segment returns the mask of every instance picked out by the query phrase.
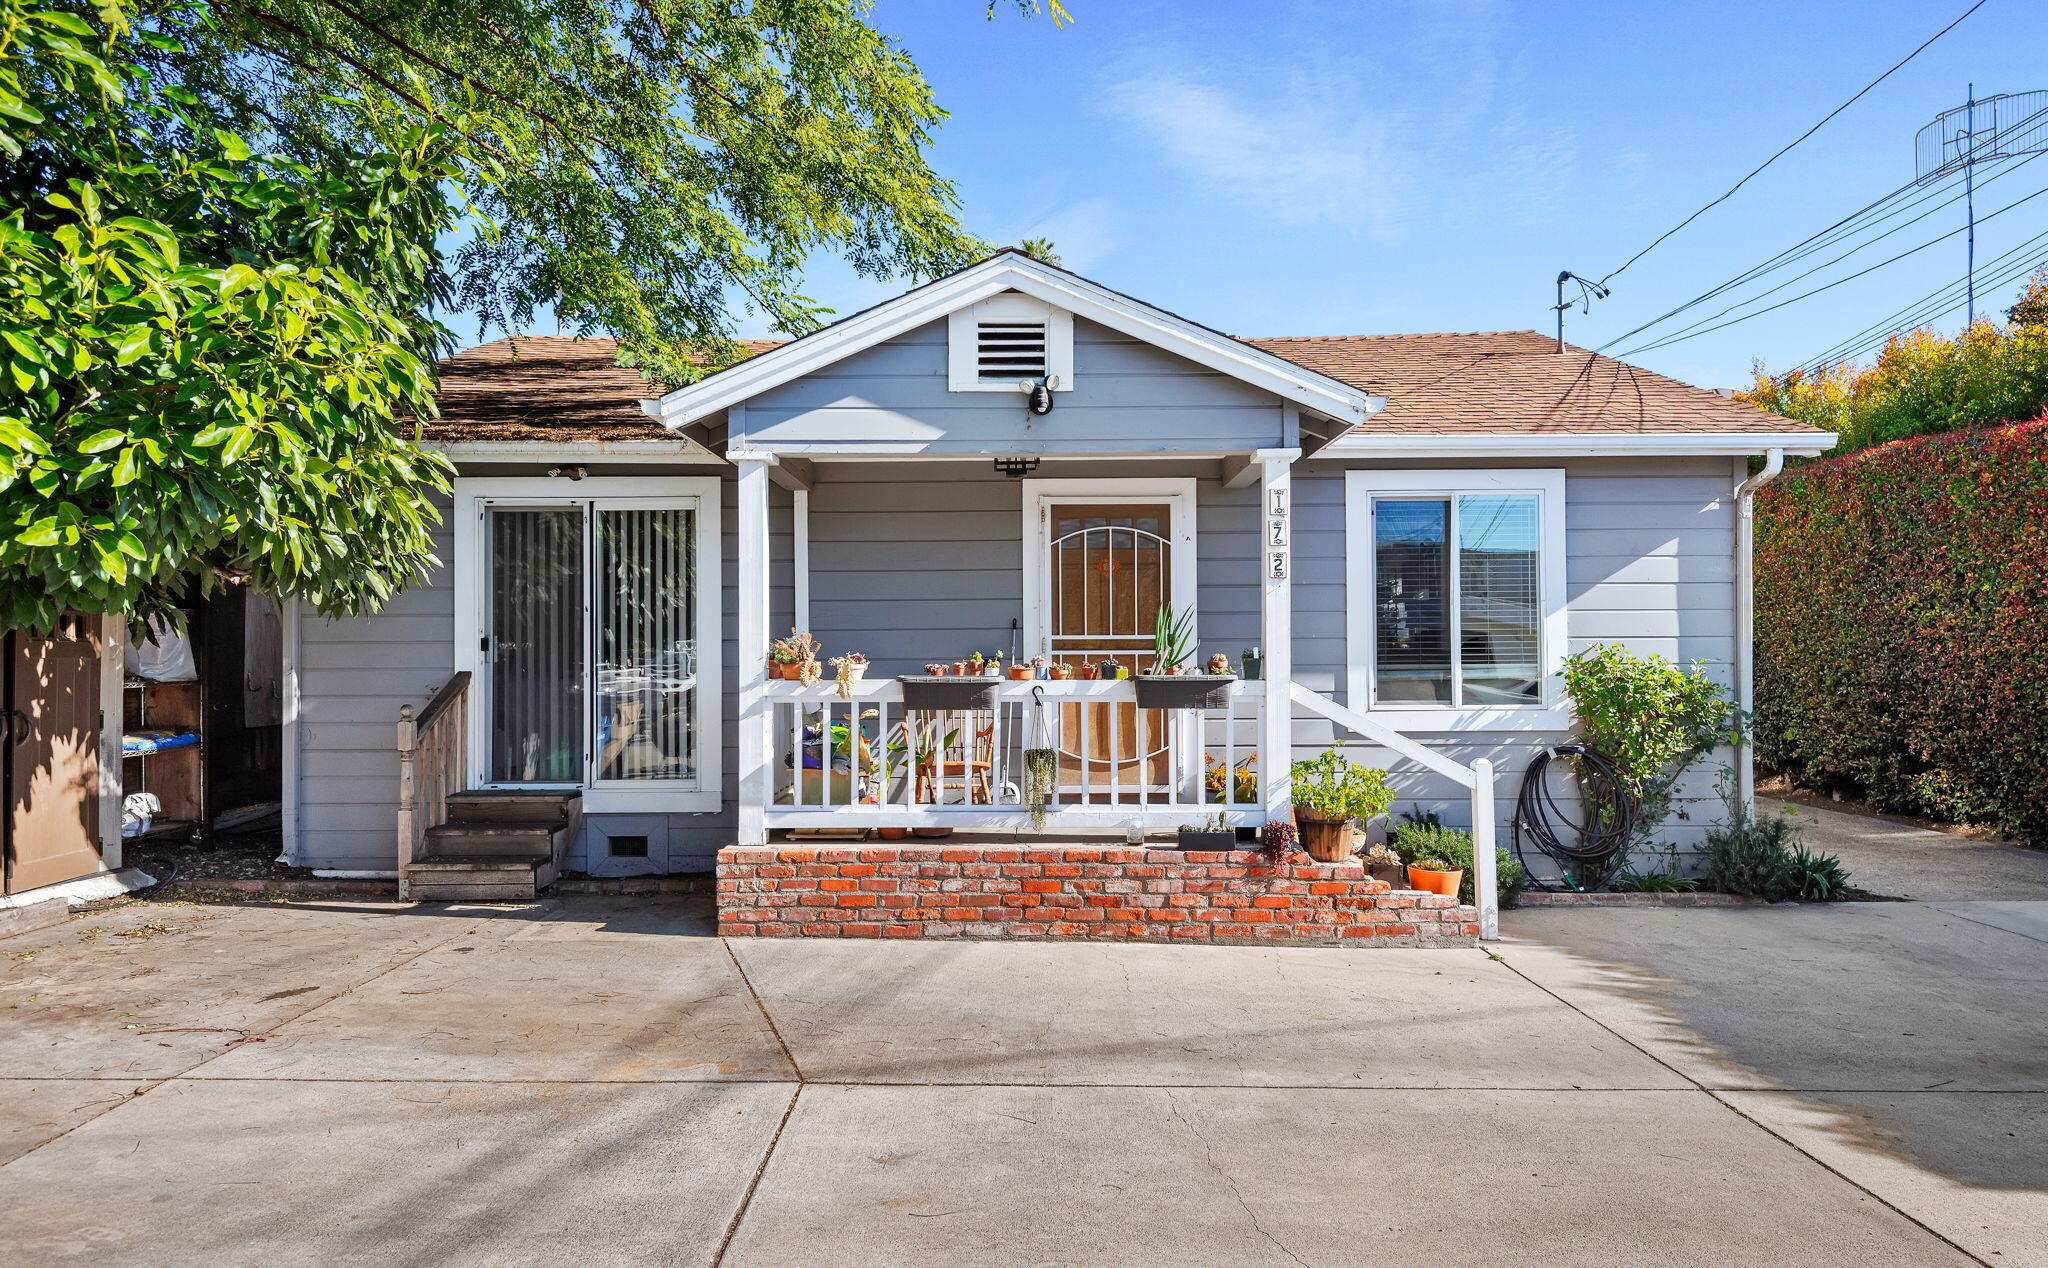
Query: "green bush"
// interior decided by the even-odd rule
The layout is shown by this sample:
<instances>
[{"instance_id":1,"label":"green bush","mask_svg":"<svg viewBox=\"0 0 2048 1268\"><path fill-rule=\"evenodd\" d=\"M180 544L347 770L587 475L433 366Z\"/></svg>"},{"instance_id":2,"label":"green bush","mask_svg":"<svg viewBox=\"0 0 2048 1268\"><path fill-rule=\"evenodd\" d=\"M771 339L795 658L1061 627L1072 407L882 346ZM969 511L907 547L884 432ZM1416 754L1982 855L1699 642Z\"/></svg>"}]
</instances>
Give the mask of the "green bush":
<instances>
[{"instance_id":1,"label":"green bush","mask_svg":"<svg viewBox=\"0 0 2048 1268\"><path fill-rule=\"evenodd\" d=\"M1614 764L1628 793L1638 804L1634 841L1645 841L1670 814L1676 782L1693 762L1719 745L1737 743L1741 733L1740 720L1721 687L1710 679L1701 666L1679 667L1654 654L1637 657L1618 644L1600 644L1569 657L1563 672L1582 738Z\"/></svg>"},{"instance_id":2,"label":"green bush","mask_svg":"<svg viewBox=\"0 0 2048 1268\"><path fill-rule=\"evenodd\" d=\"M1338 750L1330 749L1313 758L1295 762L1291 766L1292 804L1323 818L1370 820L1385 814L1392 804L1393 793L1385 770L1354 764Z\"/></svg>"},{"instance_id":3,"label":"green bush","mask_svg":"<svg viewBox=\"0 0 2048 1268\"><path fill-rule=\"evenodd\" d=\"M1405 864L1416 864L1425 859L1441 860L1449 869L1462 869L1465 874L1460 883L1459 901L1469 904L1475 902L1474 841L1469 831L1444 827L1440 823L1411 820L1399 829L1389 843ZM1519 861L1507 849L1496 849L1496 896L1501 905L1511 905L1518 898L1526 879Z\"/></svg>"},{"instance_id":4,"label":"green bush","mask_svg":"<svg viewBox=\"0 0 2048 1268\"><path fill-rule=\"evenodd\" d=\"M2048 572L2048 417L2028 423L1907 440L1799 467L1760 492L1756 503L1757 729L1759 759L1806 786L1862 794L1879 810L1987 822L2034 845L2048 845Z\"/></svg>"},{"instance_id":5,"label":"green bush","mask_svg":"<svg viewBox=\"0 0 2048 1268\"><path fill-rule=\"evenodd\" d=\"M1849 885L1846 870L1836 857L1812 851L1797 840L1797 824L1788 813L1759 819L1743 814L1731 824L1708 833L1708 865L1703 879L1708 890L1773 900L1832 901L1844 896Z\"/></svg>"}]
</instances>

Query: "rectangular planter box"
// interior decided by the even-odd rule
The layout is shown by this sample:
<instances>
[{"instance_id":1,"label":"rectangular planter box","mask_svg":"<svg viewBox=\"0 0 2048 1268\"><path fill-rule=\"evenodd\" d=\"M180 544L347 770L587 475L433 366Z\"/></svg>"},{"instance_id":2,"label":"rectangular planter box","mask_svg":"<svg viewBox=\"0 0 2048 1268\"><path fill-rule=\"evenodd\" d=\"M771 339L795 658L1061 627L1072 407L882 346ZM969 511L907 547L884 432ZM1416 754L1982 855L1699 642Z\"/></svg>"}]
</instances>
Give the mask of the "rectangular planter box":
<instances>
[{"instance_id":1,"label":"rectangular planter box","mask_svg":"<svg viewBox=\"0 0 2048 1268\"><path fill-rule=\"evenodd\" d=\"M1208 851L1229 851L1239 848L1236 829L1225 828L1220 830L1196 830L1180 829L1177 839L1178 848L1185 850Z\"/></svg>"},{"instance_id":2,"label":"rectangular planter box","mask_svg":"<svg viewBox=\"0 0 2048 1268\"><path fill-rule=\"evenodd\" d=\"M1141 674L1134 679L1138 707L1152 709L1204 709L1225 707L1236 682L1235 675L1163 675Z\"/></svg>"},{"instance_id":3,"label":"rectangular planter box","mask_svg":"<svg viewBox=\"0 0 2048 1268\"><path fill-rule=\"evenodd\" d=\"M903 693L904 705L907 710L926 711L969 711L994 709L995 689L999 679L992 677L942 677L905 675L899 678Z\"/></svg>"}]
</instances>

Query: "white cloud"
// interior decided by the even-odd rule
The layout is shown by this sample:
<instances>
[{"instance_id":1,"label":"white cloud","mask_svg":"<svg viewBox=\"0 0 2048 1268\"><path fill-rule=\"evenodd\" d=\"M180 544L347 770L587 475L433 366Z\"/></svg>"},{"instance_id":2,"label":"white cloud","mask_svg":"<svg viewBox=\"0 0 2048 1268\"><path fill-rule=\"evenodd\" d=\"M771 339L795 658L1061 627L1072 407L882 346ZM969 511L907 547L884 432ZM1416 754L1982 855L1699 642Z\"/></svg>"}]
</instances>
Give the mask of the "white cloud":
<instances>
[{"instance_id":1,"label":"white cloud","mask_svg":"<svg viewBox=\"0 0 2048 1268\"><path fill-rule=\"evenodd\" d=\"M1290 225L1322 221L1355 226L1384 223L1392 189L1401 183L1384 116L1327 99L1324 94L1300 95L1270 104L1250 102L1231 93L1172 74L1126 81L1111 90L1110 108L1157 144L1167 162L1214 192Z\"/></svg>"},{"instance_id":2,"label":"white cloud","mask_svg":"<svg viewBox=\"0 0 2048 1268\"><path fill-rule=\"evenodd\" d=\"M1008 239L1016 243L1028 238L1046 238L1052 241L1063 266L1073 271L1086 273L1121 247L1126 239L1118 225L1115 207L1107 197L1094 197L1056 209L1021 227Z\"/></svg>"}]
</instances>

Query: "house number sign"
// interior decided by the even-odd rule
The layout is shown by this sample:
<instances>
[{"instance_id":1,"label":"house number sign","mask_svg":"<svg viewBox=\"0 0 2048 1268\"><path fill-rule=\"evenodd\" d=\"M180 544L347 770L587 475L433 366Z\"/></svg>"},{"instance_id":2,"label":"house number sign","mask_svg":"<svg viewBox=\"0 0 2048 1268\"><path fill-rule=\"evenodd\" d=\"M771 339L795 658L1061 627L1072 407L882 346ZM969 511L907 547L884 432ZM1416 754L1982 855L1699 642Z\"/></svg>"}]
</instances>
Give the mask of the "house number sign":
<instances>
[{"instance_id":1,"label":"house number sign","mask_svg":"<svg viewBox=\"0 0 2048 1268\"><path fill-rule=\"evenodd\" d=\"M1288 553L1284 550L1269 552L1268 576L1273 579L1285 579L1288 575Z\"/></svg>"},{"instance_id":2,"label":"house number sign","mask_svg":"<svg viewBox=\"0 0 2048 1268\"><path fill-rule=\"evenodd\" d=\"M1271 579L1284 579L1288 576L1289 540L1288 490L1283 487L1269 490L1266 512L1266 544L1268 548L1267 576Z\"/></svg>"}]
</instances>

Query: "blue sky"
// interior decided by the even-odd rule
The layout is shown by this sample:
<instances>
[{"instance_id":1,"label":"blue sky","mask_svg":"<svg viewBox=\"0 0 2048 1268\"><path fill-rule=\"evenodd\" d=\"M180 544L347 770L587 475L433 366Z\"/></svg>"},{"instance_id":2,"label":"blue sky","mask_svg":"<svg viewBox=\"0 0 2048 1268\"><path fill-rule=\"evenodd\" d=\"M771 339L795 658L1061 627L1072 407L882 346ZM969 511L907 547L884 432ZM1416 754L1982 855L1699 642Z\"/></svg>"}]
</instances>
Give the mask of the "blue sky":
<instances>
[{"instance_id":1,"label":"blue sky","mask_svg":"<svg viewBox=\"0 0 2048 1268\"><path fill-rule=\"evenodd\" d=\"M996 243L1049 235L1070 268L1205 323L1248 336L1547 328L1558 269L1600 277L1738 178L1965 9L1969 0L1717 0L1711 4L1538 2L1534 0L1369 0L1361 3L1068 0L1075 22L1064 28L1004 11L988 21L979 0L878 0L872 20L905 44L952 115L937 141L935 164L958 185L968 228ZM1571 340L1593 347L1727 279L1912 178L1914 131L1977 84L1979 95L2048 88L2048 6L2032 0L1995 0L1754 182L1616 279L1614 297L1568 319ZM1961 238L1758 320L1632 358L1654 369L1707 386L1746 385L1753 358L1789 366L1964 273ZM1959 204L1772 298L1782 298L1962 225ZM847 312L895 291L820 260L808 279L819 300ZM1980 263L2048 227L2047 195L1979 228ZM1980 216L2048 184L2048 161L1997 180L1978 198ZM2003 309L2016 284L1979 305Z\"/></svg>"}]
</instances>

